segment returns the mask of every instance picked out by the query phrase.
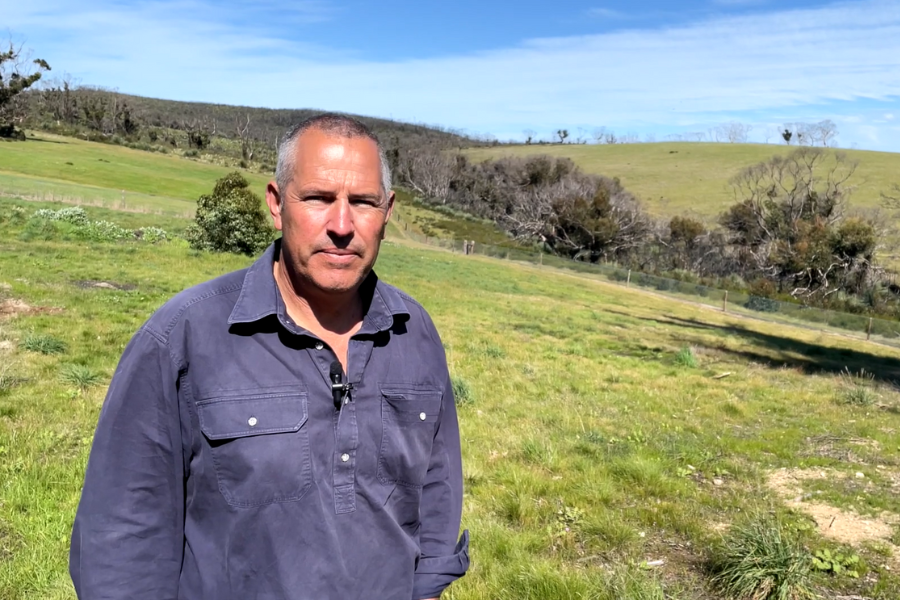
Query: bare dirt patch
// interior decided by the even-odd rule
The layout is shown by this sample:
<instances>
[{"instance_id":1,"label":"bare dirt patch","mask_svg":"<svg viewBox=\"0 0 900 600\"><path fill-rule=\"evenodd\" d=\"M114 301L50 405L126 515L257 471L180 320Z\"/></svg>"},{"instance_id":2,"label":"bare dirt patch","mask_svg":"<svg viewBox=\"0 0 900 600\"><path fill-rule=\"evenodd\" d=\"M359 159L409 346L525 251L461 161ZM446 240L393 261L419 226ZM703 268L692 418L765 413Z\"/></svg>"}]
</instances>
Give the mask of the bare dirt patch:
<instances>
[{"instance_id":1,"label":"bare dirt patch","mask_svg":"<svg viewBox=\"0 0 900 600\"><path fill-rule=\"evenodd\" d=\"M886 511L877 516L863 516L851 510L837 508L823 503L810 501L803 495L802 486L804 481L815 480L838 480L847 478L848 474L828 469L780 469L770 473L767 484L770 488L783 498L788 507L804 512L814 520L821 536L856 547L866 542L878 542L890 548L893 563L900 568L900 548L890 542L895 526L900 523L900 516Z\"/></svg>"},{"instance_id":2,"label":"bare dirt patch","mask_svg":"<svg viewBox=\"0 0 900 600\"><path fill-rule=\"evenodd\" d=\"M61 309L46 307L37 307L29 305L20 299L11 299L0 300L0 321L11 319L15 317L35 314L60 312Z\"/></svg>"}]
</instances>

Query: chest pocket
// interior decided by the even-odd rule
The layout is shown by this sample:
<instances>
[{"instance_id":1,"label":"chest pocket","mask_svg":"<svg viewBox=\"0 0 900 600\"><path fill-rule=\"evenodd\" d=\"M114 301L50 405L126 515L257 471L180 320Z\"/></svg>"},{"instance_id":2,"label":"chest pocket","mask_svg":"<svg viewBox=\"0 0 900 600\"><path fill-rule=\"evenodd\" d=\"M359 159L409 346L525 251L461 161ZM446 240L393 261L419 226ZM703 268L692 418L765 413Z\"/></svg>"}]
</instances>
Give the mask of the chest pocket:
<instances>
[{"instance_id":1,"label":"chest pocket","mask_svg":"<svg viewBox=\"0 0 900 600\"><path fill-rule=\"evenodd\" d=\"M378 480L382 483L418 488L422 486L428 468L436 425L441 407L442 391L436 387L422 387L410 385L391 385L384 384L381 389L382 403L382 435L377 474Z\"/></svg>"},{"instance_id":2,"label":"chest pocket","mask_svg":"<svg viewBox=\"0 0 900 600\"><path fill-rule=\"evenodd\" d=\"M197 402L197 408L200 427L208 443L215 469L219 490L229 504L236 507L248 507L299 500L309 488L312 480L306 392L291 391L214 398Z\"/></svg>"}]
</instances>

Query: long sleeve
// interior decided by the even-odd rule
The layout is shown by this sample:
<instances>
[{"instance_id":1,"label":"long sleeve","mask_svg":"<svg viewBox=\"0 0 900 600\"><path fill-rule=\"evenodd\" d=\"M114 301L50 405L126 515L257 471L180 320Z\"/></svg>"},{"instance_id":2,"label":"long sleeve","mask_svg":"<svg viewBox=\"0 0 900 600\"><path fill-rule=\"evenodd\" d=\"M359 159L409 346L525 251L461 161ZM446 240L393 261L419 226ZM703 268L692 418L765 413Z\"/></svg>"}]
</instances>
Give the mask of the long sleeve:
<instances>
[{"instance_id":1,"label":"long sleeve","mask_svg":"<svg viewBox=\"0 0 900 600\"><path fill-rule=\"evenodd\" d=\"M468 531L464 532L457 542L461 520L463 487L459 430L451 382L448 373L444 389L440 421L434 439L431 459L422 492L420 508L420 544L421 556L417 565L414 582L414 600L438 597L445 588L465 574L469 566L468 543Z\"/></svg>"},{"instance_id":2,"label":"long sleeve","mask_svg":"<svg viewBox=\"0 0 900 600\"><path fill-rule=\"evenodd\" d=\"M81 498L73 528L70 555L70 572L79 600L176 600L184 545L184 485L180 420L177 393L178 372L165 345L150 331L143 329L135 335L124 352L110 386L98 423L88 464Z\"/></svg>"}]
</instances>

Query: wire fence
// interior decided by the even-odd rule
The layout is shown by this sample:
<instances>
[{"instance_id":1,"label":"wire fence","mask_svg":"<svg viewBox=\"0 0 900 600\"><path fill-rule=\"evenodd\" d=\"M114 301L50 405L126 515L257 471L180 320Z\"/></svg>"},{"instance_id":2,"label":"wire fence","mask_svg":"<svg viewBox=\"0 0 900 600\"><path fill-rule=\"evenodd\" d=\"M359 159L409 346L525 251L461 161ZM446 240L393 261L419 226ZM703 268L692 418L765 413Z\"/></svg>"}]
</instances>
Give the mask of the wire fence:
<instances>
[{"instance_id":1,"label":"wire fence","mask_svg":"<svg viewBox=\"0 0 900 600\"><path fill-rule=\"evenodd\" d=\"M630 270L614 264L590 263L520 248L495 246L471 242L426 236L410 231L407 223L399 218L399 226L404 237L416 242L464 254L484 256L575 272L627 287L639 288L669 297L717 308L725 312L776 323L780 323L867 340L900 348L900 322L819 308L752 295L745 292L719 289L688 281L673 279Z\"/></svg>"}]
</instances>

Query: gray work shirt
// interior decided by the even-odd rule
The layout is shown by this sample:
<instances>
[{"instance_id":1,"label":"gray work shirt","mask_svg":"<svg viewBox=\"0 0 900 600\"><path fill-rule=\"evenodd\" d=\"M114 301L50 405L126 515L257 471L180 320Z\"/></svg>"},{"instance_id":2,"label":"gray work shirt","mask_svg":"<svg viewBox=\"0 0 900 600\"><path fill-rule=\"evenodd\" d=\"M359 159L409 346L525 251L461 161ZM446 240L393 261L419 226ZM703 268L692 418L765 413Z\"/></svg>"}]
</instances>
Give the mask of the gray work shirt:
<instances>
[{"instance_id":1,"label":"gray work shirt","mask_svg":"<svg viewBox=\"0 0 900 600\"><path fill-rule=\"evenodd\" d=\"M462 485L459 433L452 390L442 345L428 313L409 296L369 275L360 291L367 306L362 326L348 344L349 401L336 411L328 373L335 356L330 347L289 319L272 272L278 241L251 267L183 291L158 310L131 340L120 360L99 419L72 536L69 571L81 600L285 600L418 599L436 596L468 569L468 534L457 540L461 519Z\"/></svg>"}]
</instances>

